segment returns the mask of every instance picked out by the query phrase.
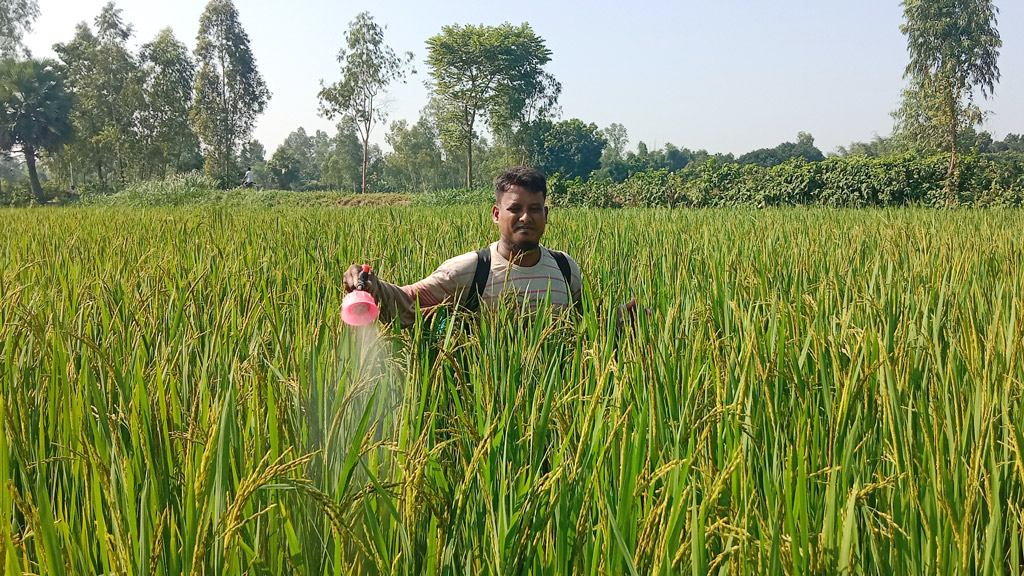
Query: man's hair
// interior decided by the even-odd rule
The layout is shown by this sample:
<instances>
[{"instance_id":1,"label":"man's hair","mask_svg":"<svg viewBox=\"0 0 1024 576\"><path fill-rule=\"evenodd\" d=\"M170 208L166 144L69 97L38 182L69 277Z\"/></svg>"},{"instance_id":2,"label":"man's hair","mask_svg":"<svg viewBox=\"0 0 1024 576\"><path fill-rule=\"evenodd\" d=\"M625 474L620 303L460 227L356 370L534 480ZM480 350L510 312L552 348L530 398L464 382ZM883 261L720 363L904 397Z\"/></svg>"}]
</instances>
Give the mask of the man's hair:
<instances>
[{"instance_id":1,"label":"man's hair","mask_svg":"<svg viewBox=\"0 0 1024 576\"><path fill-rule=\"evenodd\" d=\"M531 167L522 166L505 169L497 178L495 182L495 198L496 202L500 199L501 195L513 186L519 186L530 192L543 194L545 198L547 193L546 176L541 172Z\"/></svg>"},{"instance_id":2,"label":"man's hair","mask_svg":"<svg viewBox=\"0 0 1024 576\"><path fill-rule=\"evenodd\" d=\"M251 166L247 168L247 171L251 171L252 170Z\"/></svg>"}]
</instances>

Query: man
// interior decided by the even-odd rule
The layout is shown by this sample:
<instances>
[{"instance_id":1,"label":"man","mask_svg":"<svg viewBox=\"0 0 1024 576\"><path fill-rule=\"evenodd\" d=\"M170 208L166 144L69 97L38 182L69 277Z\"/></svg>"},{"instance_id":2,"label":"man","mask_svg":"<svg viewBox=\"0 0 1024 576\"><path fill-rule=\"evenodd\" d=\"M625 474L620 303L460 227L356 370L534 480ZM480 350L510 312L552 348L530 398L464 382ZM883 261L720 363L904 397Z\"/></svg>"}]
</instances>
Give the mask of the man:
<instances>
[{"instance_id":1,"label":"man","mask_svg":"<svg viewBox=\"0 0 1024 576\"><path fill-rule=\"evenodd\" d=\"M251 166L246 168L247 170L243 178L242 185L245 188L250 188L254 187L254 175Z\"/></svg>"},{"instance_id":2,"label":"man","mask_svg":"<svg viewBox=\"0 0 1024 576\"><path fill-rule=\"evenodd\" d=\"M548 214L546 176L532 168L519 167L506 170L497 179L495 185L495 204L492 208L492 217L501 237L487 248L457 256L444 262L429 276L413 284L401 287L382 281L371 273L364 289L375 297L380 310L380 321L387 323L397 318L404 328L414 324L417 300L421 310L426 311L441 305L458 304L470 309L490 305L511 293L531 311L550 294L551 305L564 308L579 305L582 289L581 273L577 263L565 253L550 250L540 244L545 228ZM361 266L354 264L346 271L343 280L346 291L351 292L358 282Z\"/></svg>"}]
</instances>

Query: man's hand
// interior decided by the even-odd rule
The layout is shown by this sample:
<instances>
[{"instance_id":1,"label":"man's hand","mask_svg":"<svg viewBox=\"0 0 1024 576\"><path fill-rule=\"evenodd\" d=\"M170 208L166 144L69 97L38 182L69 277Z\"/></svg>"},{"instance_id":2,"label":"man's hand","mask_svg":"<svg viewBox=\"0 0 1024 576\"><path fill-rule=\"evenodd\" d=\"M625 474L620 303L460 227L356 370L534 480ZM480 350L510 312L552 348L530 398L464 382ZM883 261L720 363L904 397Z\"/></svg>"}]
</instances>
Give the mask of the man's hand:
<instances>
[{"instance_id":1,"label":"man's hand","mask_svg":"<svg viewBox=\"0 0 1024 576\"><path fill-rule=\"evenodd\" d=\"M360 281L359 276L363 269L362 265L356 264L352 264L345 272L343 278L343 282L346 292L351 292L356 290ZM374 298L379 300L378 290L379 284L377 278L372 270L368 273L362 289L374 296Z\"/></svg>"},{"instance_id":2,"label":"man's hand","mask_svg":"<svg viewBox=\"0 0 1024 576\"><path fill-rule=\"evenodd\" d=\"M632 298L630 301L619 307L616 323L617 328L621 329L624 323L631 326L635 324L637 313L639 307L637 303L636 298ZM653 313L650 308L645 307L643 308L648 318L651 318Z\"/></svg>"}]
</instances>

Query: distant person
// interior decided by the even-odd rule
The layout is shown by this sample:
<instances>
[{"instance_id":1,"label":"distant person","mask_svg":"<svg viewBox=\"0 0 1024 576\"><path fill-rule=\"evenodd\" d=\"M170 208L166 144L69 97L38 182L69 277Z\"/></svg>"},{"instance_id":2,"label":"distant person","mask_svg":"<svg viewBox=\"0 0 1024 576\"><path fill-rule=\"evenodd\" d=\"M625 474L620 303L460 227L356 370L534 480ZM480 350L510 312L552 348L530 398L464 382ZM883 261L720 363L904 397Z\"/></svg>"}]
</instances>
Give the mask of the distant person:
<instances>
[{"instance_id":1,"label":"distant person","mask_svg":"<svg viewBox=\"0 0 1024 576\"><path fill-rule=\"evenodd\" d=\"M255 183L254 179L254 175L251 166L246 168L247 170L242 180L241 186L244 188L253 188Z\"/></svg>"},{"instance_id":2,"label":"distant person","mask_svg":"<svg viewBox=\"0 0 1024 576\"><path fill-rule=\"evenodd\" d=\"M80 194L75 184L72 184L70 189L69 194L73 196L79 196Z\"/></svg>"},{"instance_id":3,"label":"distant person","mask_svg":"<svg viewBox=\"0 0 1024 576\"><path fill-rule=\"evenodd\" d=\"M428 311L442 305L458 305L471 311L497 303L511 293L532 312L550 292L550 302L555 307L580 309L583 286L580 268L567 253L545 248L540 242L545 230L548 214L546 177L537 170L527 167L516 167L504 171L495 181L495 204L492 208L492 217L500 235L499 239L481 250L468 252L445 261L429 276L413 284L401 287L381 280L371 273L364 287L375 298L380 310L380 321L386 323L398 319L403 328L414 324L417 300L422 311ZM355 290L361 270L361 265L353 264L344 274L343 283L347 293ZM623 311L632 315L636 305L635 300L622 307Z\"/></svg>"}]
</instances>

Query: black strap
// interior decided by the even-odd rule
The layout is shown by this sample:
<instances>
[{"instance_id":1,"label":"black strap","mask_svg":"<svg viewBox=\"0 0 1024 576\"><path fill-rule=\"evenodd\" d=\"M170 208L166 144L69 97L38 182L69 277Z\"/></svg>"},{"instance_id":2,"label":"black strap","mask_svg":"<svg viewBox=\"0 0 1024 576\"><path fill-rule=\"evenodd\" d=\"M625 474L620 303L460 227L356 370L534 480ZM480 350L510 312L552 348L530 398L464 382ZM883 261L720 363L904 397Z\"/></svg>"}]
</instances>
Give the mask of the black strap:
<instances>
[{"instance_id":1,"label":"black strap","mask_svg":"<svg viewBox=\"0 0 1024 576\"><path fill-rule=\"evenodd\" d=\"M486 247L477 251L477 263L473 282L466 297L464 308L471 312L477 311L489 277L491 266L491 260L490 247ZM556 262L562 274L565 283L568 299L572 299L571 279L572 275L567 256L563 252L550 251ZM582 313L582 299L577 299L573 304L576 310Z\"/></svg>"},{"instance_id":2,"label":"black strap","mask_svg":"<svg viewBox=\"0 0 1024 576\"><path fill-rule=\"evenodd\" d=\"M481 296L483 295L490 272L491 264L490 246L477 250L477 264L473 282L467 295L464 307L467 311L474 312L478 310Z\"/></svg>"},{"instance_id":3,"label":"black strap","mask_svg":"<svg viewBox=\"0 0 1024 576\"><path fill-rule=\"evenodd\" d=\"M571 269L566 254L561 252L549 250L556 262L563 276L565 282L568 299L572 300L571 277ZM577 312L582 313L582 300L581 298L572 303Z\"/></svg>"}]
</instances>

